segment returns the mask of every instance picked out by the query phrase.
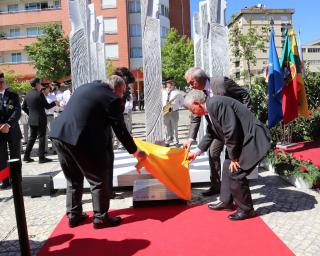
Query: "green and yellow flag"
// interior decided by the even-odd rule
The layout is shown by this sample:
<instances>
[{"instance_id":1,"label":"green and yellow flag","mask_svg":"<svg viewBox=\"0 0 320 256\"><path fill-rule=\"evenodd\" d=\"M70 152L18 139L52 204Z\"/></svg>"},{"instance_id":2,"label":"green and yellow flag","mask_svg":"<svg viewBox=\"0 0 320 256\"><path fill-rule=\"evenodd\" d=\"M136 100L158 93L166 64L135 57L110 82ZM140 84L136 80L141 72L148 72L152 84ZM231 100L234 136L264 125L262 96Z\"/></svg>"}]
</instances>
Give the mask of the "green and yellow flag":
<instances>
[{"instance_id":1,"label":"green and yellow flag","mask_svg":"<svg viewBox=\"0 0 320 256\"><path fill-rule=\"evenodd\" d=\"M282 52L282 58L280 62L280 65L283 71L285 82L282 92L282 100L283 120L285 124L293 120L300 115L307 117L311 115L308 110L308 106L306 94L299 55L297 44L296 35L293 28L286 31L286 37Z\"/></svg>"}]
</instances>

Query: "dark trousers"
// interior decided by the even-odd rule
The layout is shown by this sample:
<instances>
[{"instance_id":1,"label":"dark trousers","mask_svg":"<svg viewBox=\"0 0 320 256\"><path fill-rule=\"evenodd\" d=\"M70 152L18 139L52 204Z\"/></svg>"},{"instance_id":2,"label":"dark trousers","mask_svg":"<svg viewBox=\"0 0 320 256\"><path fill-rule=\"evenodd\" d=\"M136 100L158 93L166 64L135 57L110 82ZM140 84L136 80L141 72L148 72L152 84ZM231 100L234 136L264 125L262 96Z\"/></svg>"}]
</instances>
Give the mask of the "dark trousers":
<instances>
[{"instance_id":1,"label":"dark trousers","mask_svg":"<svg viewBox=\"0 0 320 256\"><path fill-rule=\"evenodd\" d=\"M255 166L249 170L245 170L239 169L237 172L233 173L229 170L229 166L231 161L232 160L226 159L223 164L222 179L220 194L220 200L226 204L232 203L234 201L238 207L238 210L245 212L253 209L253 204L248 180L247 180L246 176L252 172Z\"/></svg>"},{"instance_id":2,"label":"dark trousers","mask_svg":"<svg viewBox=\"0 0 320 256\"><path fill-rule=\"evenodd\" d=\"M45 156L45 148L46 130L46 123L45 125L37 126L30 126L30 135L26 148L25 153L25 157L30 157L31 152L35 142L38 136L39 142L39 147L38 154L39 158L44 158Z\"/></svg>"},{"instance_id":3,"label":"dark trousers","mask_svg":"<svg viewBox=\"0 0 320 256\"><path fill-rule=\"evenodd\" d=\"M224 146L224 144L222 141L215 139L211 144L209 149L208 151L209 157L210 171L210 175L211 187L214 188L219 188L220 190L221 180L220 174L221 172L221 165L220 156Z\"/></svg>"},{"instance_id":4,"label":"dark trousers","mask_svg":"<svg viewBox=\"0 0 320 256\"><path fill-rule=\"evenodd\" d=\"M82 199L84 176L90 184L90 189L92 197L93 210L95 218L101 218L108 212L110 197L112 180L113 162L113 155L112 144L108 142L108 150L98 150L89 146L74 146L55 139L52 140L52 141L57 150L59 160L63 171L67 181L67 197L66 202L67 214L70 219L73 215L78 215L82 213Z\"/></svg>"},{"instance_id":5,"label":"dark trousers","mask_svg":"<svg viewBox=\"0 0 320 256\"><path fill-rule=\"evenodd\" d=\"M6 134L4 139L0 139L0 170L5 169L3 168L7 167L7 162L9 158L12 159L20 159L21 161L21 139L19 135L11 134ZM9 177L2 182L5 185L9 185L10 183Z\"/></svg>"}]
</instances>

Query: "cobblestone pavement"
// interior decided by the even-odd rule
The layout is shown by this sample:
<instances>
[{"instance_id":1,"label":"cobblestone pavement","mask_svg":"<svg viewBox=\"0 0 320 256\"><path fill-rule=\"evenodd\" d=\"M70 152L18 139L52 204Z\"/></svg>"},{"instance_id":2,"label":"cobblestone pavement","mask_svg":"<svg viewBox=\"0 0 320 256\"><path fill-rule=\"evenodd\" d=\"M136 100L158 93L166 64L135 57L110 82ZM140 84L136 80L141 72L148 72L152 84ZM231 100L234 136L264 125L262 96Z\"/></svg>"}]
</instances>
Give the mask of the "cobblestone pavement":
<instances>
[{"instance_id":1,"label":"cobblestone pavement","mask_svg":"<svg viewBox=\"0 0 320 256\"><path fill-rule=\"evenodd\" d=\"M320 255L320 207L317 203L320 199L318 191L297 189L289 185L273 173L261 168L260 173L260 177L256 180L251 181L251 189L253 196L254 204L256 211L265 222L295 254L303 256ZM51 196L45 196L36 198L24 197L30 242L33 255L38 251L49 236L64 214L65 212L65 191L57 191ZM12 190L0 190L0 256L20 255L12 194ZM36 175L48 173L52 175L60 169L56 155L48 155L55 161L45 164L31 163L23 165L23 175ZM132 190L125 190L123 191L118 191L116 199L111 200L111 209L127 208L132 206ZM217 197L203 198L200 193L206 189L206 187L193 187L193 198L188 204L205 204L212 201L217 200ZM144 129L144 114L135 112L133 117L134 127L134 135L142 138ZM179 134L182 139L187 136L188 111L181 111L179 126ZM91 211L91 197L89 193L85 193L83 198L84 206L84 210Z\"/></svg>"}]
</instances>

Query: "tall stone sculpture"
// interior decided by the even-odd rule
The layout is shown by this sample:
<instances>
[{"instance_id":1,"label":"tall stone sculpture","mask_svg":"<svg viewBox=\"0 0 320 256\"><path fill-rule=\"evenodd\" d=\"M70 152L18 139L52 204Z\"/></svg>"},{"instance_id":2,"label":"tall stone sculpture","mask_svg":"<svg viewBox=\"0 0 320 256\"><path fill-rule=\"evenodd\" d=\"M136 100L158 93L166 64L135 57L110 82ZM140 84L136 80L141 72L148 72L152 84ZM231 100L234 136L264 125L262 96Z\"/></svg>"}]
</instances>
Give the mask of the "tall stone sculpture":
<instances>
[{"instance_id":1,"label":"tall stone sculpture","mask_svg":"<svg viewBox=\"0 0 320 256\"><path fill-rule=\"evenodd\" d=\"M226 23L225 18L226 4L226 0L207 0L199 2L199 13L196 13L193 18L194 44L195 62L195 66L201 67L206 72L209 77L214 77L229 76L229 65L228 42ZM201 123L198 135L198 140L201 140L205 132L205 118Z\"/></svg>"},{"instance_id":2,"label":"tall stone sculpture","mask_svg":"<svg viewBox=\"0 0 320 256\"><path fill-rule=\"evenodd\" d=\"M105 58L104 49L101 51L101 45L103 42L103 24L102 18L96 18L95 12L93 4L88 4L89 0L69 0L69 12L72 28L70 35L71 72L74 90L81 85L96 80L101 80L105 79Z\"/></svg>"},{"instance_id":3,"label":"tall stone sculpture","mask_svg":"<svg viewBox=\"0 0 320 256\"><path fill-rule=\"evenodd\" d=\"M162 90L162 74L161 51L160 26L160 21L158 17L159 13L159 0L141 0L141 7L142 41L143 59L144 81L145 114L146 118L146 140L149 142L156 143L163 140L162 127L163 122L162 119L162 104L161 100Z\"/></svg>"},{"instance_id":4,"label":"tall stone sculpture","mask_svg":"<svg viewBox=\"0 0 320 256\"><path fill-rule=\"evenodd\" d=\"M209 70L208 74L212 77L217 76L229 76L229 63L228 42L228 38L226 24L225 20L226 0L208 0L208 8L209 26L208 30L209 34Z\"/></svg>"}]
</instances>

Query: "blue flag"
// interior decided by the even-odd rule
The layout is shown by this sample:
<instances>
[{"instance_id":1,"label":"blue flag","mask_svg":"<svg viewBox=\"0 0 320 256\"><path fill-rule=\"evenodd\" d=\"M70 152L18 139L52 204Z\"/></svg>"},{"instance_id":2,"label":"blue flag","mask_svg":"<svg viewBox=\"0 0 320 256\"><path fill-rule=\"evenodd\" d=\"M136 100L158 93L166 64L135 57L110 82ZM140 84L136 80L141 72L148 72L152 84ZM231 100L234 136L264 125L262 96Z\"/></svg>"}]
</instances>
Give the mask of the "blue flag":
<instances>
[{"instance_id":1,"label":"blue flag","mask_svg":"<svg viewBox=\"0 0 320 256\"><path fill-rule=\"evenodd\" d=\"M281 92L284 85L284 80L282 70L280 67L279 61L274 41L274 30L272 29L270 33L270 45L269 54L268 77L268 124L269 128L274 126L283 119L282 104L282 99Z\"/></svg>"}]
</instances>

